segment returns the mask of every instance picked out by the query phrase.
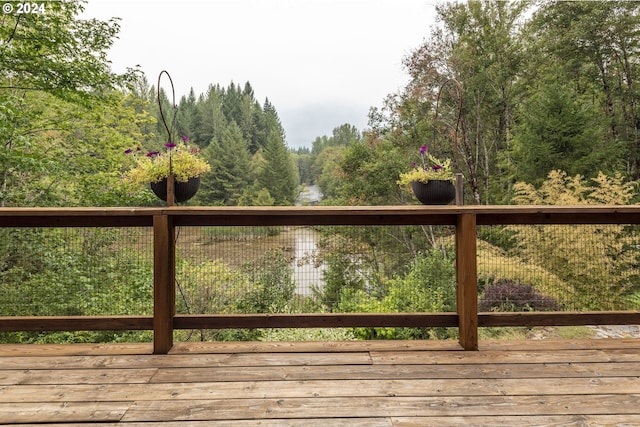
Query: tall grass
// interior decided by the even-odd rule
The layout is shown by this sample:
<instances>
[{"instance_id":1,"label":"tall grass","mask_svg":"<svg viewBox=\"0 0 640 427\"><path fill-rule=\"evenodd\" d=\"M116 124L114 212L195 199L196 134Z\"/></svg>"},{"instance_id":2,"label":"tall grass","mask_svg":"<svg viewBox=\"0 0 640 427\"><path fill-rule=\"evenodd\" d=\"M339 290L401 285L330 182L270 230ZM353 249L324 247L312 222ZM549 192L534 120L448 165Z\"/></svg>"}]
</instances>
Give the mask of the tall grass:
<instances>
[{"instance_id":1,"label":"tall grass","mask_svg":"<svg viewBox=\"0 0 640 427\"><path fill-rule=\"evenodd\" d=\"M208 243L223 241L246 241L259 238L278 235L282 230L281 226L242 227L215 226L211 226L202 228L202 235L207 239Z\"/></svg>"}]
</instances>

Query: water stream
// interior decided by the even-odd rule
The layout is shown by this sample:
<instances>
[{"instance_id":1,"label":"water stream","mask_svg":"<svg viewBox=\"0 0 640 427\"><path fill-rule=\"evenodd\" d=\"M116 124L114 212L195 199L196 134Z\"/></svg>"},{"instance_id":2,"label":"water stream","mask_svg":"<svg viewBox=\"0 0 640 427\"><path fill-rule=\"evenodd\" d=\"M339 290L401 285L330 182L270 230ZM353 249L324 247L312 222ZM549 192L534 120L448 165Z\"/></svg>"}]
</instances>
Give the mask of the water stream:
<instances>
[{"instance_id":1,"label":"water stream","mask_svg":"<svg viewBox=\"0 0 640 427\"><path fill-rule=\"evenodd\" d=\"M323 286L322 273L325 267L324 265L315 266L314 254L317 250L317 242L320 234L310 228L298 228L294 230L293 238L294 244L294 259L292 263L293 273L293 278L296 283L296 292L301 295L306 296L311 296L313 287L320 288ZM299 194L296 206L309 205L313 206L318 204L322 198L322 194L318 185L309 185Z\"/></svg>"},{"instance_id":2,"label":"water stream","mask_svg":"<svg viewBox=\"0 0 640 427\"><path fill-rule=\"evenodd\" d=\"M315 257L317 249L317 242L319 238L319 233L311 228L297 228L292 230L294 246L294 258L291 265L293 270L293 278L296 284L296 293L305 296L312 295L312 288L321 288L323 285L322 275L325 268L324 263L316 266Z\"/></svg>"},{"instance_id":3,"label":"water stream","mask_svg":"<svg viewBox=\"0 0 640 427\"><path fill-rule=\"evenodd\" d=\"M296 205L300 206L303 205L311 205L313 206L318 204L322 199L322 194L319 187L316 185L308 185L299 195L297 200Z\"/></svg>"}]
</instances>

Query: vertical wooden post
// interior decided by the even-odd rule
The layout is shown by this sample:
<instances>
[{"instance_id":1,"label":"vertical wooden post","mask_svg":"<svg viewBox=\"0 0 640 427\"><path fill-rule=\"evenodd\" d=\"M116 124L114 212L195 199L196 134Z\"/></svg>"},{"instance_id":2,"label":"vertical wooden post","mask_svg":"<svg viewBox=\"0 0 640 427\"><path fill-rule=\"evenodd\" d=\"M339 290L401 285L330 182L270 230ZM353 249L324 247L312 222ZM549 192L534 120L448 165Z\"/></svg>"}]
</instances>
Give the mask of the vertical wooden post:
<instances>
[{"instance_id":1,"label":"vertical wooden post","mask_svg":"<svg viewBox=\"0 0 640 427\"><path fill-rule=\"evenodd\" d=\"M476 214L460 214L457 219L456 234L456 266L457 288L457 309L459 329L459 341L464 350L478 350L478 309L476 241Z\"/></svg>"},{"instance_id":2,"label":"vertical wooden post","mask_svg":"<svg viewBox=\"0 0 640 427\"><path fill-rule=\"evenodd\" d=\"M167 193L166 202L168 207L174 206L175 202L175 177L173 174L169 174L167 178Z\"/></svg>"},{"instance_id":3,"label":"vertical wooden post","mask_svg":"<svg viewBox=\"0 0 640 427\"><path fill-rule=\"evenodd\" d=\"M464 204L464 196L463 179L463 175L460 173L456 173L455 194L456 194L455 201L456 205L460 206Z\"/></svg>"},{"instance_id":4,"label":"vertical wooden post","mask_svg":"<svg viewBox=\"0 0 640 427\"><path fill-rule=\"evenodd\" d=\"M171 217L167 215L155 215L153 219L154 239L154 317L153 321L154 333L154 354L167 354L173 345L173 320L175 313L175 231Z\"/></svg>"}]
</instances>

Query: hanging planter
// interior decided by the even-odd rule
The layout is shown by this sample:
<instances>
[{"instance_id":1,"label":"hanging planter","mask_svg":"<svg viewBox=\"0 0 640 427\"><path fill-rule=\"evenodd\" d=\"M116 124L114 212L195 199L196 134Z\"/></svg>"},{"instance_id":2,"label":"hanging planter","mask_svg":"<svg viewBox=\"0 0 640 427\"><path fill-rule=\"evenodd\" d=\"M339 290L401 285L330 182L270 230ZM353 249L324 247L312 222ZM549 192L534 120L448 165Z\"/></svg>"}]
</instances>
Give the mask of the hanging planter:
<instances>
[{"instance_id":1,"label":"hanging planter","mask_svg":"<svg viewBox=\"0 0 640 427\"><path fill-rule=\"evenodd\" d=\"M136 184L150 185L153 192L169 206L186 201L193 197L199 188L201 175L211 170L211 166L201 157L199 149L188 146L188 137L182 136L179 143L173 142L172 135L176 118L175 111L171 126L168 125L162 106L160 95L160 80L163 74L167 75L171 83L173 95L173 100L175 104L175 92L173 92L173 83L167 71L162 71L158 79L158 101L161 118L168 135L168 141L164 145L165 151L151 151L142 156L140 148L126 150L126 152L136 157L136 166L125 175L125 179ZM169 176L174 176L174 197L168 196L167 180Z\"/></svg>"},{"instance_id":2,"label":"hanging planter","mask_svg":"<svg viewBox=\"0 0 640 427\"><path fill-rule=\"evenodd\" d=\"M423 204L428 205L445 205L450 203L455 199L456 193L455 187L450 180L431 180L426 183L414 181L411 184L412 190L417 199Z\"/></svg>"},{"instance_id":3,"label":"hanging planter","mask_svg":"<svg viewBox=\"0 0 640 427\"><path fill-rule=\"evenodd\" d=\"M193 178L189 178L186 182L174 181L174 199L175 203L182 203L192 198L198 191L200 184L200 177L195 177ZM166 202L167 200L167 178L163 178L161 181L152 183L150 185L151 189L157 197Z\"/></svg>"},{"instance_id":4,"label":"hanging planter","mask_svg":"<svg viewBox=\"0 0 640 427\"><path fill-rule=\"evenodd\" d=\"M410 185L414 194L419 201L424 204L446 205L455 199L456 195L456 189L453 183L455 179L455 177L451 169L451 163L449 159L442 161L429 154L427 145L423 145L420 149L421 165L414 163L413 169L405 173L401 173L397 182L402 185Z\"/></svg>"}]
</instances>

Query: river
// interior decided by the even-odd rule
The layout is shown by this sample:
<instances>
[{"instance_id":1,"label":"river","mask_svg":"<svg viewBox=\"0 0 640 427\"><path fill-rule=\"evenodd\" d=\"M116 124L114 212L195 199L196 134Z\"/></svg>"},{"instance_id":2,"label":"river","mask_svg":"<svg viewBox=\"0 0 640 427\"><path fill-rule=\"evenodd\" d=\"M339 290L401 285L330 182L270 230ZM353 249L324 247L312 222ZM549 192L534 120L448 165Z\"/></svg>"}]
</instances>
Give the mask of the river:
<instances>
[{"instance_id":1,"label":"river","mask_svg":"<svg viewBox=\"0 0 640 427\"><path fill-rule=\"evenodd\" d=\"M293 277L296 283L296 292L301 295L307 296L311 295L313 287L321 288L323 284L322 273L325 267L322 265L316 266L314 261L314 256L317 250L317 242L320 234L310 228L296 228L293 236L294 244L294 259L292 263L293 273ZM307 205L316 206L322 199L322 193L318 185L307 185L299 195L296 204L298 206Z\"/></svg>"},{"instance_id":2,"label":"river","mask_svg":"<svg viewBox=\"0 0 640 427\"><path fill-rule=\"evenodd\" d=\"M311 228L305 227L295 227L281 233L288 236L285 239L293 242L293 259L291 263L292 273L292 277L296 284L296 293L305 296L310 296L313 292L313 288L322 288L323 284L323 280L322 276L325 268L324 264L317 265L315 259L317 255L317 244L320 234Z\"/></svg>"},{"instance_id":3,"label":"river","mask_svg":"<svg viewBox=\"0 0 640 427\"><path fill-rule=\"evenodd\" d=\"M323 196L320 188L316 185L307 185L304 189L299 195L297 200L296 205L300 206L303 205L317 205L321 201Z\"/></svg>"},{"instance_id":4,"label":"river","mask_svg":"<svg viewBox=\"0 0 640 427\"><path fill-rule=\"evenodd\" d=\"M283 228L277 235L260 237L255 239L243 238L242 234L238 238L224 237L224 227L218 227L216 231L207 234L207 228L199 228L179 230L178 248L181 257L188 259L193 265L198 265L209 260L218 260L233 269L240 270L245 263L259 262L269 250L283 250L291 260L292 279L296 282L296 293L305 296L312 296L314 287L319 288L323 286L323 272L325 268L324 264L316 265L315 261L317 249L317 244L321 236L317 231L310 227L300 227L291 226ZM322 197L320 190L317 186L308 186L300 195L298 205L315 205Z\"/></svg>"}]
</instances>

